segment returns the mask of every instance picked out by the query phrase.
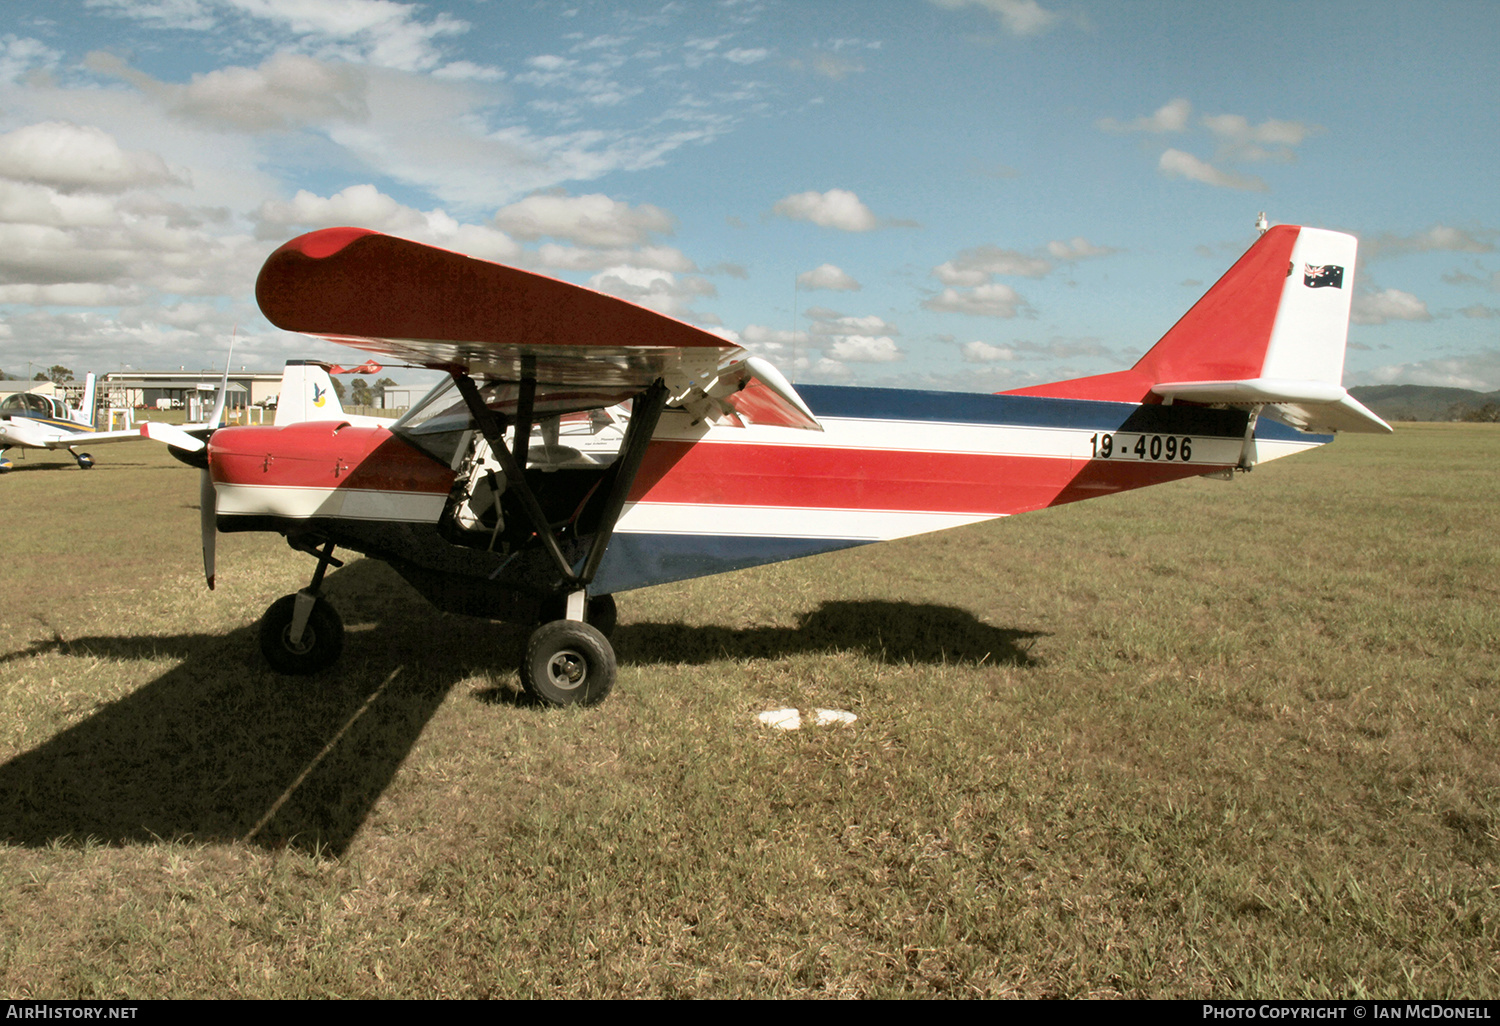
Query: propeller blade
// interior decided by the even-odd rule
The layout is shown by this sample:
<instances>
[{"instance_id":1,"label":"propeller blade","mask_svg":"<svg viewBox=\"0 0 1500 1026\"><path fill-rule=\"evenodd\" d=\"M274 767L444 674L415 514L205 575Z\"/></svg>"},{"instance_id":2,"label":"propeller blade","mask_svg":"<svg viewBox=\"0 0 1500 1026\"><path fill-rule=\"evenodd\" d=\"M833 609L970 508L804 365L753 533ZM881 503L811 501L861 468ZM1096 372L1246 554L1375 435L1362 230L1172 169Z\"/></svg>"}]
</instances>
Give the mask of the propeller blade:
<instances>
[{"instance_id":1,"label":"propeller blade","mask_svg":"<svg viewBox=\"0 0 1500 1026\"><path fill-rule=\"evenodd\" d=\"M209 589L213 591L215 584L216 516L216 491L209 471L205 469L200 472L200 518L202 534L202 546L205 577Z\"/></svg>"}]
</instances>

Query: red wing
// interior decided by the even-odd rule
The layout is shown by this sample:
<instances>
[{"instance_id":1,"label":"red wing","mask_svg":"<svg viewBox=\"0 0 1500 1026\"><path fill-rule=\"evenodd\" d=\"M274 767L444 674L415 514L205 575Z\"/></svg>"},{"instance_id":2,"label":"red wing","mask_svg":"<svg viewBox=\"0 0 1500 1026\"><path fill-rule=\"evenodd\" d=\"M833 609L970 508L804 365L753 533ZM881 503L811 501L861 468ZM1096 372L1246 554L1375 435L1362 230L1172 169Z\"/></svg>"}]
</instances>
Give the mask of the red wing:
<instances>
[{"instance_id":1,"label":"red wing","mask_svg":"<svg viewBox=\"0 0 1500 1026\"><path fill-rule=\"evenodd\" d=\"M530 272L358 228L323 229L291 240L266 259L255 290L263 314L277 327L337 342L400 362L447 370L462 369L477 378L511 382L534 376L540 405L554 393L630 396L662 378L674 394L673 405L689 406L711 395L751 421L817 429L816 421L781 375L728 340L619 298ZM577 401L552 405L578 409Z\"/></svg>"},{"instance_id":2,"label":"red wing","mask_svg":"<svg viewBox=\"0 0 1500 1026\"><path fill-rule=\"evenodd\" d=\"M333 228L306 234L288 242L268 258L257 280L256 297L265 316L278 327L335 341L398 361L438 368L463 367L476 376L519 379L524 359L534 359L539 382L642 387L681 364L684 351L698 351L697 366L718 364L716 351L737 349L732 342L637 305L560 280L358 228Z\"/></svg>"}]
</instances>

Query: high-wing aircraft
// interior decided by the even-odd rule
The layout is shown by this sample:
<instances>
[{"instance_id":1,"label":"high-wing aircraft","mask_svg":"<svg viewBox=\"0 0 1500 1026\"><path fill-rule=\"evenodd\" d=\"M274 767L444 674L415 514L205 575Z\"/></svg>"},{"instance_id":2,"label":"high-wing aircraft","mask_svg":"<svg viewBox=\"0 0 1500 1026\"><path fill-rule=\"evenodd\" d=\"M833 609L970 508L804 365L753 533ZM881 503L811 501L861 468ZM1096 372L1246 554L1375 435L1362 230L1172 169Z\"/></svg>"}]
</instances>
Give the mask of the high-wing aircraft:
<instances>
[{"instance_id":1,"label":"high-wing aircraft","mask_svg":"<svg viewBox=\"0 0 1500 1026\"><path fill-rule=\"evenodd\" d=\"M449 377L389 428L334 421L219 429L209 439L204 507L205 571L213 581L213 531L275 531L317 560L309 586L272 604L260 623L261 651L283 673L311 673L330 666L341 654L343 628L320 588L339 547L382 559L442 610L534 625L520 672L524 689L546 704L594 703L608 694L617 672L609 636L618 592L966 524L1191 476L1221 476L1331 441L1332 432L1391 430L1340 387L1357 244L1351 235L1280 225L1267 231L1155 346L1129 370L992 395L790 384L772 365L724 339L644 308L567 283L357 228L326 229L293 239L267 258L256 285L261 310L276 326L353 346L392 362L444 370Z\"/></svg>"},{"instance_id":2,"label":"high-wing aircraft","mask_svg":"<svg viewBox=\"0 0 1500 1026\"><path fill-rule=\"evenodd\" d=\"M4 456L8 448L68 449L81 469L91 469L95 462L90 453L78 451L80 446L139 440L142 434L138 428L116 431L97 431L91 421L95 394L95 376L91 372L85 376L85 391L81 408L75 410L62 399L30 392L15 393L0 401L0 473L9 471L14 464Z\"/></svg>"}]
</instances>

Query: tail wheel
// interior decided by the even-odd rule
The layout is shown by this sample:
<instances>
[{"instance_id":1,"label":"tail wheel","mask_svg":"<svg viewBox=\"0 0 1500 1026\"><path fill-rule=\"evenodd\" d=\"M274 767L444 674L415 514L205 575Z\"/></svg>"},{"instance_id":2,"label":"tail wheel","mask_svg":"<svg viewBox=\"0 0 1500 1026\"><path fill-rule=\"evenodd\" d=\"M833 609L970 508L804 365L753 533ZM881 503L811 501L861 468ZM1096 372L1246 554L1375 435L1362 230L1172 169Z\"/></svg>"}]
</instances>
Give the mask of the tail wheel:
<instances>
[{"instance_id":1,"label":"tail wheel","mask_svg":"<svg viewBox=\"0 0 1500 1026\"><path fill-rule=\"evenodd\" d=\"M598 704L607 696L614 685L617 669L614 652L605 636L591 625L577 621L555 620L538 627L531 636L521 668L521 681L527 693L542 703L555 706Z\"/></svg>"},{"instance_id":2,"label":"tail wheel","mask_svg":"<svg viewBox=\"0 0 1500 1026\"><path fill-rule=\"evenodd\" d=\"M344 631L341 619L328 602L320 597L316 600L300 639L294 643L291 639L291 627L295 611L297 595L286 595L271 605L262 618L259 637L261 650L268 663L280 673L291 675L309 675L327 668L337 661L342 652Z\"/></svg>"}]
</instances>

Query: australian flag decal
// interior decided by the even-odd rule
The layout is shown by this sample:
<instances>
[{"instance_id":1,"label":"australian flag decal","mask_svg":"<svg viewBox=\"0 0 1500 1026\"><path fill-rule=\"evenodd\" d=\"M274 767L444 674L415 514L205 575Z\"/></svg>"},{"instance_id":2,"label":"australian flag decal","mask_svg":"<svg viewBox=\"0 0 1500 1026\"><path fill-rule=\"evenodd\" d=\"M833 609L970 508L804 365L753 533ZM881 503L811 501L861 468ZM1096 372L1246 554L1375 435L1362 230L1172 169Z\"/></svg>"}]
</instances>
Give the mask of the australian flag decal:
<instances>
[{"instance_id":1,"label":"australian flag decal","mask_svg":"<svg viewBox=\"0 0 1500 1026\"><path fill-rule=\"evenodd\" d=\"M1304 285L1311 288L1332 287L1342 289L1344 267L1337 265L1316 265L1306 264L1304 274Z\"/></svg>"}]
</instances>

